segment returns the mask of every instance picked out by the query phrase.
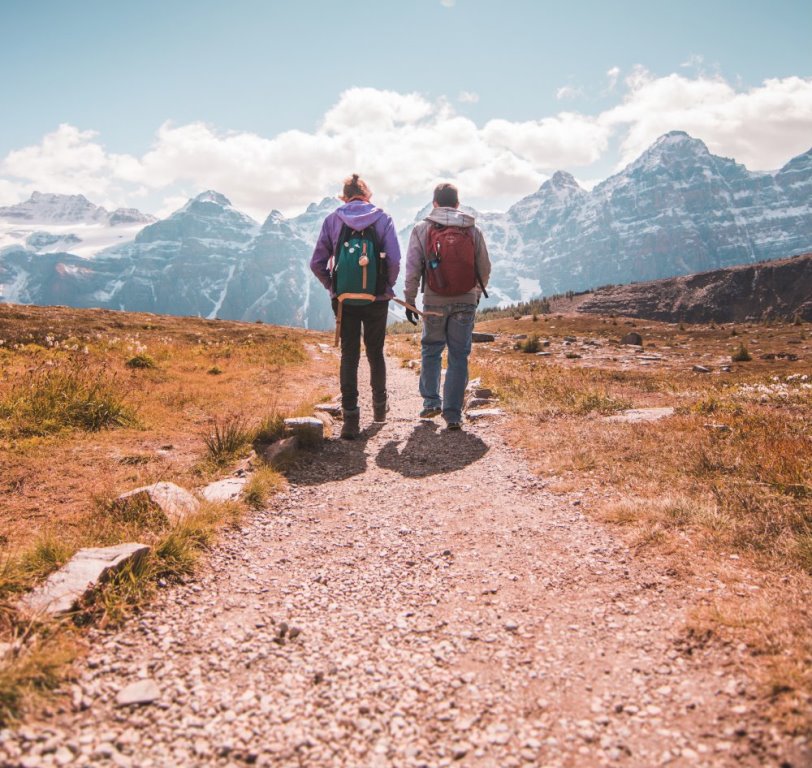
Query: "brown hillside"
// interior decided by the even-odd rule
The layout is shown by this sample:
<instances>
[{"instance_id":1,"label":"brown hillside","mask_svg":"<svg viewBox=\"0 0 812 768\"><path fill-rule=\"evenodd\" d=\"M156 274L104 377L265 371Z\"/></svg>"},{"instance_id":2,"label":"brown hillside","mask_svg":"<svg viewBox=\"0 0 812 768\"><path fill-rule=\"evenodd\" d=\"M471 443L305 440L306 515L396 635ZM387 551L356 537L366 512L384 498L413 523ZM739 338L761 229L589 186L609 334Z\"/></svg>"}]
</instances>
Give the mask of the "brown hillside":
<instances>
[{"instance_id":1,"label":"brown hillside","mask_svg":"<svg viewBox=\"0 0 812 768\"><path fill-rule=\"evenodd\" d=\"M596 314L616 314L670 322L738 322L771 318L791 318L797 315L806 320L812 320L812 252L790 258L648 282L602 288L586 296L577 307L578 311Z\"/></svg>"}]
</instances>

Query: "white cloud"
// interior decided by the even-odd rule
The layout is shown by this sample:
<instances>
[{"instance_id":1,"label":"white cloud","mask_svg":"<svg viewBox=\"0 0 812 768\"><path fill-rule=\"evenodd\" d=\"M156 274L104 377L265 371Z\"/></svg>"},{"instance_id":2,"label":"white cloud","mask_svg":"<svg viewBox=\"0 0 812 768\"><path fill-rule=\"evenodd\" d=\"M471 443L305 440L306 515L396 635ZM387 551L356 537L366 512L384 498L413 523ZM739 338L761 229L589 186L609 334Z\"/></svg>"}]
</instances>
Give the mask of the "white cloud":
<instances>
[{"instance_id":1,"label":"white cloud","mask_svg":"<svg viewBox=\"0 0 812 768\"><path fill-rule=\"evenodd\" d=\"M594 180L607 166L608 153L618 144L621 165L634 159L664 132L680 128L705 141L713 153L732 157L752 169L776 168L812 144L812 78L771 79L754 88L741 89L718 77L655 76L638 66L618 86L619 104L592 116L569 111L531 121L490 120L482 126L456 112L447 99L431 100L420 94L361 88L344 91L314 131L291 130L269 138L246 132L226 131L201 123L160 125L149 150L139 157L108 152L96 133L63 124L34 145L10 152L0 163L0 203L16 202L34 190L83 194L104 206L136 205L164 215L189 196L210 187L224 193L241 209L261 220L273 207L292 214L326 195L337 195L343 177L357 171L370 181L377 202L395 208L400 200L426 195L439 179L457 180L467 203L480 207L492 205L495 199L516 198L535 190L544 177L557 169L579 170L583 177ZM621 74L615 66L606 73L610 79Z\"/></svg>"},{"instance_id":2,"label":"white cloud","mask_svg":"<svg viewBox=\"0 0 812 768\"><path fill-rule=\"evenodd\" d=\"M569 85L560 87L556 91L556 100L566 100L576 98L583 95L582 89Z\"/></svg>"},{"instance_id":3,"label":"white cloud","mask_svg":"<svg viewBox=\"0 0 812 768\"><path fill-rule=\"evenodd\" d=\"M620 74L620 68L617 66L615 66L607 70L606 74L608 82L608 90L613 91L617 84Z\"/></svg>"},{"instance_id":4,"label":"white cloud","mask_svg":"<svg viewBox=\"0 0 812 768\"><path fill-rule=\"evenodd\" d=\"M721 77L688 78L677 74L656 78L644 70L637 68L627 79L628 91L622 103L600 115L599 123L624 135L618 168L634 159L662 134L670 130L683 130L705 142L713 153L734 158L752 170L765 170L778 168L794 156L809 149L812 142L812 78L792 77L766 80L760 86L739 92Z\"/></svg>"},{"instance_id":5,"label":"white cloud","mask_svg":"<svg viewBox=\"0 0 812 768\"><path fill-rule=\"evenodd\" d=\"M681 63L680 66L682 68L688 68L697 70L701 70L704 64L704 56L700 54L690 54L687 60Z\"/></svg>"},{"instance_id":6,"label":"white cloud","mask_svg":"<svg viewBox=\"0 0 812 768\"><path fill-rule=\"evenodd\" d=\"M461 91L458 96L458 101L462 103L477 103L480 97L476 92L466 91Z\"/></svg>"}]
</instances>

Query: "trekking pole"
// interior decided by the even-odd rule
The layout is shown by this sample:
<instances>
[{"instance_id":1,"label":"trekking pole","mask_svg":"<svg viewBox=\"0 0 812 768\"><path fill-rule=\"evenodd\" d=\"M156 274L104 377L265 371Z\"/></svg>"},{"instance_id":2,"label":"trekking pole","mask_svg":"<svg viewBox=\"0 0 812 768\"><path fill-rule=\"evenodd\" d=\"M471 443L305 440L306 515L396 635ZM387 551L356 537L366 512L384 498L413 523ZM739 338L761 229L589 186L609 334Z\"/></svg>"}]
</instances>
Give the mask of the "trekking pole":
<instances>
[{"instance_id":1,"label":"trekking pole","mask_svg":"<svg viewBox=\"0 0 812 768\"><path fill-rule=\"evenodd\" d=\"M421 311L412 305L406 302L395 297L391 299L405 308L410 310L421 317L426 316L430 316L443 317L443 313L425 310Z\"/></svg>"}]
</instances>

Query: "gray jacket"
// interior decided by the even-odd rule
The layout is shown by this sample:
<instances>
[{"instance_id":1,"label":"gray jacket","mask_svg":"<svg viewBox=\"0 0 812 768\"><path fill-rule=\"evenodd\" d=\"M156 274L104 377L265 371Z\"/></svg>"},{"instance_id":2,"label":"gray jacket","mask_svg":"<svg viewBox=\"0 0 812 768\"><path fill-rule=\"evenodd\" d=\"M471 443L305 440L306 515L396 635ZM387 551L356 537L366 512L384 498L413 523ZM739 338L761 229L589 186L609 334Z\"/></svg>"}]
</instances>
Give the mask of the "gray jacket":
<instances>
[{"instance_id":1,"label":"gray jacket","mask_svg":"<svg viewBox=\"0 0 812 768\"><path fill-rule=\"evenodd\" d=\"M473 227L476 266L483 285L487 286L491 268L486 244L481 230L476 226L474 217L455 208L445 207L435 208L426 219L416 224L411 234L407 252L404 297L407 303L414 305L420 285L424 267L427 248L428 230L432 222L448 226ZM456 296L442 296L435 293L426 285L422 306L442 306L450 304L463 303L477 304L482 293L479 285L467 293Z\"/></svg>"}]
</instances>

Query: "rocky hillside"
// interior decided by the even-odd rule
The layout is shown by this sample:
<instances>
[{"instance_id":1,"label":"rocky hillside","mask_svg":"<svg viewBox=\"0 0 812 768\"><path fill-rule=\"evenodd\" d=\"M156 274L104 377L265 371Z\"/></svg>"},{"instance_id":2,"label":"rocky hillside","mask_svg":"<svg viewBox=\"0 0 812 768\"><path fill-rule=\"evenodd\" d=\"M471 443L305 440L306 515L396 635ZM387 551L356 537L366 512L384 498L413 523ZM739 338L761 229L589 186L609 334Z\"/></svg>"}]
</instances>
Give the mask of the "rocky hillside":
<instances>
[{"instance_id":1,"label":"rocky hillside","mask_svg":"<svg viewBox=\"0 0 812 768\"><path fill-rule=\"evenodd\" d=\"M673 322L736 322L769 318L793 318L797 313L803 320L812 321L812 252L791 258L636 284L606 287L589 294L581 300L577 311L601 314L614 314Z\"/></svg>"}]
</instances>

